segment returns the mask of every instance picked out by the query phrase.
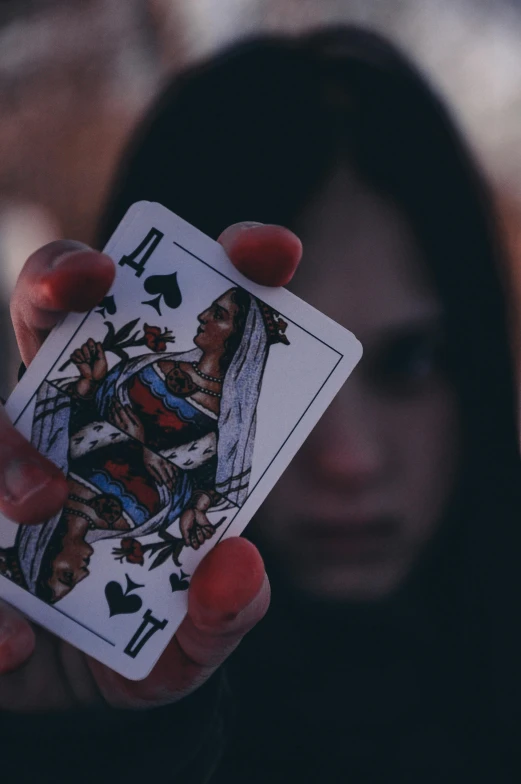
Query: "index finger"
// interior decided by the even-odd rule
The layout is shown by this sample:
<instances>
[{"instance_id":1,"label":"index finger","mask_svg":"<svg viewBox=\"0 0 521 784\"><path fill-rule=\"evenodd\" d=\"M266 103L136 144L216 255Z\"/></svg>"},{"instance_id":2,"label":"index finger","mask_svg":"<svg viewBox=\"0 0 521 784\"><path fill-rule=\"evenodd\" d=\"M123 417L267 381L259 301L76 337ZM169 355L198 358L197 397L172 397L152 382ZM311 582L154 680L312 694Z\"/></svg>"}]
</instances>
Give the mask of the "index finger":
<instances>
[{"instance_id":1,"label":"index finger","mask_svg":"<svg viewBox=\"0 0 521 784\"><path fill-rule=\"evenodd\" d=\"M60 240L44 246L29 257L22 270L11 298L11 315L20 353L25 364L29 364L53 327L69 312L86 312L98 304L113 283L115 272L114 263L108 256L93 250L82 243L66 240Z\"/></svg>"}]
</instances>

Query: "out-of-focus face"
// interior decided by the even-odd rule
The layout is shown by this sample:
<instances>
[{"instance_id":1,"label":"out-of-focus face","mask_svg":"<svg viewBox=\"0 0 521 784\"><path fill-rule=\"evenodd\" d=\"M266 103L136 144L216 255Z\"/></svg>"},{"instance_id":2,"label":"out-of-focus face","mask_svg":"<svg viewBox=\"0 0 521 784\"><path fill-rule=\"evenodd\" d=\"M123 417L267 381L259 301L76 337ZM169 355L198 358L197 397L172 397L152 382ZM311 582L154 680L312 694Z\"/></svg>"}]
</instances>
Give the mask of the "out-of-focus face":
<instances>
[{"instance_id":1,"label":"out-of-focus face","mask_svg":"<svg viewBox=\"0 0 521 784\"><path fill-rule=\"evenodd\" d=\"M440 368L437 347L442 339L441 305L428 279L422 255L402 212L361 183L348 167L340 167L294 226L304 242L304 259L291 290L352 331L365 347L361 362L270 495L259 518L258 533L297 588L317 598L348 602L373 601L387 596L403 582L440 524L455 482L460 452L459 419L455 394Z\"/></svg>"}]
</instances>

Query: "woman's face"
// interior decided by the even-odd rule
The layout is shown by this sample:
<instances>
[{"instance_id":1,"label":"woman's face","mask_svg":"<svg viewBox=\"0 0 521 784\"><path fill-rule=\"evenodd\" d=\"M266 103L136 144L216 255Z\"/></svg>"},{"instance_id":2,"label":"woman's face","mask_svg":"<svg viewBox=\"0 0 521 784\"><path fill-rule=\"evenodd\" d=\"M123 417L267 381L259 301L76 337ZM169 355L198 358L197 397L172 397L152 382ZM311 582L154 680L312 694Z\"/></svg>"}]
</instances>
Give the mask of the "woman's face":
<instances>
[{"instance_id":1,"label":"woman's face","mask_svg":"<svg viewBox=\"0 0 521 784\"><path fill-rule=\"evenodd\" d=\"M349 329L361 340L364 350L363 359L268 498L260 516L258 532L297 587L316 598L362 602L384 598L405 579L439 525L455 482L460 450L459 421L455 394L441 370L435 348L442 338L441 305L428 280L421 254L404 216L391 203L364 186L346 166L338 169L295 226L304 243L304 259L291 290Z\"/></svg>"},{"instance_id":2,"label":"woman's face","mask_svg":"<svg viewBox=\"0 0 521 784\"><path fill-rule=\"evenodd\" d=\"M54 560L52 576L49 580L49 585L53 592L53 601L58 601L66 595L82 580L89 575L88 567L93 551L92 547L84 541L87 526L83 518L68 515L66 532L63 538L63 547Z\"/></svg>"},{"instance_id":3,"label":"woman's face","mask_svg":"<svg viewBox=\"0 0 521 784\"><path fill-rule=\"evenodd\" d=\"M237 306L233 301L232 296L233 288L222 295L222 296L212 303L210 307L198 316L200 324L194 339L195 344L205 352L213 352L222 353L225 348L225 343L234 331L234 320L238 310Z\"/></svg>"}]
</instances>

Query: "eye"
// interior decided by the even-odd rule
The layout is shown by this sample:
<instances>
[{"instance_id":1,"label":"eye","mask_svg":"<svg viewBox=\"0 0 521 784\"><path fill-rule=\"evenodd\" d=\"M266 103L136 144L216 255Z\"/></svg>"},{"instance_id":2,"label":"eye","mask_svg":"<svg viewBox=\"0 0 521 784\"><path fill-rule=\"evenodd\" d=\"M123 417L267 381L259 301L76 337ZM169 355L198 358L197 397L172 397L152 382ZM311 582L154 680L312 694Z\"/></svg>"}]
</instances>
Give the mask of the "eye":
<instances>
[{"instance_id":1,"label":"eye","mask_svg":"<svg viewBox=\"0 0 521 784\"><path fill-rule=\"evenodd\" d=\"M424 333L416 333L397 338L388 343L380 352L373 366L373 379L388 391L394 393L412 393L423 387L427 383L442 369L441 342L439 335Z\"/></svg>"},{"instance_id":2,"label":"eye","mask_svg":"<svg viewBox=\"0 0 521 784\"><path fill-rule=\"evenodd\" d=\"M60 582L70 588L73 584L74 578L74 573L71 571L63 571L59 579Z\"/></svg>"}]
</instances>

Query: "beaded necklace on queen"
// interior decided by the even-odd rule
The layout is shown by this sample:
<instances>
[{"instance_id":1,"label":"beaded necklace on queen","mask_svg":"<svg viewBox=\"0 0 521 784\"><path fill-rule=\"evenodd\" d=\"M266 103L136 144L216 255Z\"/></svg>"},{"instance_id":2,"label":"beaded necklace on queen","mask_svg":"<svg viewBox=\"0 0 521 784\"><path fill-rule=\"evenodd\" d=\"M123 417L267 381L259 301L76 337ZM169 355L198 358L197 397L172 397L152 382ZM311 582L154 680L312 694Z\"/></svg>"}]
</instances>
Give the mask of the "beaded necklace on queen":
<instances>
[{"instance_id":1,"label":"beaded necklace on queen","mask_svg":"<svg viewBox=\"0 0 521 784\"><path fill-rule=\"evenodd\" d=\"M205 380L216 383L222 383L223 376L219 377L214 377L206 374L201 371L197 362L191 362L192 366L198 376L199 376Z\"/></svg>"},{"instance_id":2,"label":"beaded necklace on queen","mask_svg":"<svg viewBox=\"0 0 521 784\"><path fill-rule=\"evenodd\" d=\"M210 396L216 397L217 398L221 398L223 393L219 392L215 392L208 389L195 384L196 389L201 392Z\"/></svg>"},{"instance_id":3,"label":"beaded necklace on queen","mask_svg":"<svg viewBox=\"0 0 521 784\"><path fill-rule=\"evenodd\" d=\"M208 375L204 373L200 370L197 362L192 362L191 364L196 374L201 378L210 382L216 383L222 385L222 377L215 377ZM222 392L215 392L208 389L195 384L198 391L205 394L218 398L222 397Z\"/></svg>"}]
</instances>

